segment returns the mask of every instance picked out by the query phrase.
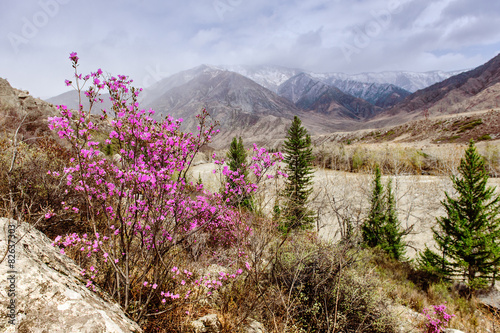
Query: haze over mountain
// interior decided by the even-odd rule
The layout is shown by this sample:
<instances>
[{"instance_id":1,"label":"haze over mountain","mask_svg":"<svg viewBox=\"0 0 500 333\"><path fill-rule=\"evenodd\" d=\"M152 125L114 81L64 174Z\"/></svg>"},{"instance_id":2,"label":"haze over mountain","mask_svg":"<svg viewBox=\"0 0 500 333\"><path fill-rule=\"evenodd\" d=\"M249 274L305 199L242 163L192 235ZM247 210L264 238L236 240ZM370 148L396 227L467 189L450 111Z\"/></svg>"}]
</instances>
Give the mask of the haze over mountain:
<instances>
[{"instance_id":1,"label":"haze over mountain","mask_svg":"<svg viewBox=\"0 0 500 333\"><path fill-rule=\"evenodd\" d=\"M426 109L430 116L444 114L459 113L498 107L500 104L500 53L488 62L472 70L458 74L424 89L418 91L407 97L400 103L380 114L378 118L381 122L390 121L390 123L403 122L409 119L421 116Z\"/></svg>"},{"instance_id":2,"label":"haze over mountain","mask_svg":"<svg viewBox=\"0 0 500 333\"><path fill-rule=\"evenodd\" d=\"M348 94L341 86L346 86L346 82L354 82L384 84L390 84L410 92L414 92L463 72L463 70L453 71L437 71L420 72L398 71L370 72L355 74L335 73L337 72L324 73L310 72L299 69L294 69L278 66L219 66L222 68L236 72L249 78L269 89L277 92L279 86L287 80L296 75L301 73L305 73L326 84L335 86Z\"/></svg>"},{"instance_id":3,"label":"haze over mountain","mask_svg":"<svg viewBox=\"0 0 500 333\"><path fill-rule=\"evenodd\" d=\"M151 108L164 115L170 114L175 118L184 118L184 130L196 130L196 121L195 116L205 107L213 118L220 123L221 134L215 138L215 145L223 145L229 143L232 136L242 136L257 142L268 142L274 138L283 138L294 115L299 115L309 126L312 133L323 133L329 130L328 121L315 121L315 115L307 114L292 103L240 74L203 65L191 70L185 71L163 80L147 91L143 103L144 107Z\"/></svg>"},{"instance_id":4,"label":"haze over mountain","mask_svg":"<svg viewBox=\"0 0 500 333\"><path fill-rule=\"evenodd\" d=\"M391 84L406 90L412 92L425 88L431 85L463 72L463 70L445 72L446 71L437 71L420 72L398 71L387 71L375 73L343 74L345 73L333 73L317 74L313 76L328 84L334 84L334 82L345 81L354 81L368 83Z\"/></svg>"},{"instance_id":5,"label":"haze over mountain","mask_svg":"<svg viewBox=\"0 0 500 333\"><path fill-rule=\"evenodd\" d=\"M381 109L371 104L366 101L344 93L336 87L329 86L319 81L315 80L308 74L302 73L291 78L282 84L278 90L278 94L292 101L299 109L314 111L338 119L364 120L381 111Z\"/></svg>"},{"instance_id":6,"label":"haze over mountain","mask_svg":"<svg viewBox=\"0 0 500 333\"><path fill-rule=\"evenodd\" d=\"M428 108L431 115L453 112L462 112L473 109L492 107L500 100L500 88L498 74L500 61L498 56L487 63L473 70L449 77L453 72L442 72L438 71L423 73L400 72L366 73L355 76L336 73L321 74L274 66L233 66L233 71L217 66L202 65L170 76L145 89L140 97L141 107L156 109L158 118L167 114L184 119L184 130L192 131L196 129L195 115L205 108L220 125L221 133L216 139L215 146L222 146L228 143L233 136L241 136L249 140L268 143L283 138L293 116L298 115L312 134L323 134L336 131L346 131L360 128L377 127L399 123L421 115ZM78 105L75 91L49 99L50 103L67 105L74 107ZM413 93L386 81L405 83L412 89L443 77L448 77L443 81ZM363 80L372 80L375 82L363 82Z\"/></svg>"}]
</instances>

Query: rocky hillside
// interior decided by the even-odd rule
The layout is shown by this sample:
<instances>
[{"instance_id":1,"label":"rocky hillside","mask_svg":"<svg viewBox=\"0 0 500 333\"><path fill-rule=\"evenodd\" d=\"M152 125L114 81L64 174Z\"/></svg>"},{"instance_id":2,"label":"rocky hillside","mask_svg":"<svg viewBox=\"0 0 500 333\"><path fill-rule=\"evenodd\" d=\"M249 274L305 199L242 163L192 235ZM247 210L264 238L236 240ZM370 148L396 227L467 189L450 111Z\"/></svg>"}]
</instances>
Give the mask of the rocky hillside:
<instances>
[{"instance_id":1,"label":"rocky hillside","mask_svg":"<svg viewBox=\"0 0 500 333\"><path fill-rule=\"evenodd\" d=\"M392 84L382 83L371 83L348 80L334 80L329 84L339 89L345 93L364 100L376 106L383 108L388 108L400 102L411 93L408 91Z\"/></svg>"},{"instance_id":2,"label":"rocky hillside","mask_svg":"<svg viewBox=\"0 0 500 333\"><path fill-rule=\"evenodd\" d=\"M366 83L391 84L413 93L418 90L423 89L436 83L458 74L463 71L454 71L450 72L438 71L420 72L398 71L385 71L387 72L371 73L348 74L340 73L328 73L315 75L317 78L322 80L327 83L335 81L354 81Z\"/></svg>"},{"instance_id":3,"label":"rocky hillside","mask_svg":"<svg viewBox=\"0 0 500 333\"><path fill-rule=\"evenodd\" d=\"M278 91L279 95L282 96L295 103L296 106L304 110L308 110L323 114L336 119L344 119L361 120L368 119L376 114L382 110L364 100L345 93L335 87L329 86L313 78L309 74L301 73L291 78L281 85Z\"/></svg>"},{"instance_id":4,"label":"rocky hillside","mask_svg":"<svg viewBox=\"0 0 500 333\"><path fill-rule=\"evenodd\" d=\"M420 90L409 96L403 101L382 114L382 118L392 117L393 118L410 119L425 113L431 116L436 115L466 112L478 110L483 110L489 108L498 107L500 102L500 55L498 55L486 63L474 69L451 77L424 89Z\"/></svg>"},{"instance_id":5,"label":"rocky hillside","mask_svg":"<svg viewBox=\"0 0 500 333\"><path fill-rule=\"evenodd\" d=\"M28 91L24 91L13 88L7 80L0 78L0 127L3 131L14 132L19 126L19 133L25 137L39 136L48 131L47 121L47 117L56 115L58 112L53 104L32 97Z\"/></svg>"},{"instance_id":6,"label":"rocky hillside","mask_svg":"<svg viewBox=\"0 0 500 333\"><path fill-rule=\"evenodd\" d=\"M208 110L213 119L219 122L222 135L215 138L216 143L226 141L226 135L240 135L244 132L257 136L262 135L267 135L271 138L275 136L280 137L284 136L286 126L299 110L291 103L247 78L233 72L218 70L206 70L198 72L195 77L183 84L177 85L178 80L174 85L172 78L159 83L158 87L152 87L157 91L163 88L162 93L149 94L147 99L143 100L143 107L155 109L158 114L171 115L175 118L184 118L184 130L196 131L196 120L194 116L204 108Z\"/></svg>"},{"instance_id":7,"label":"rocky hillside","mask_svg":"<svg viewBox=\"0 0 500 333\"><path fill-rule=\"evenodd\" d=\"M353 131L351 132L340 132L317 137L317 143L328 142L357 143L374 143L391 142L432 144L453 143L466 143L471 139L478 141L492 141L500 139L500 109L493 109L457 114L445 115L437 117L412 120L400 125L388 126L378 129Z\"/></svg>"}]
</instances>

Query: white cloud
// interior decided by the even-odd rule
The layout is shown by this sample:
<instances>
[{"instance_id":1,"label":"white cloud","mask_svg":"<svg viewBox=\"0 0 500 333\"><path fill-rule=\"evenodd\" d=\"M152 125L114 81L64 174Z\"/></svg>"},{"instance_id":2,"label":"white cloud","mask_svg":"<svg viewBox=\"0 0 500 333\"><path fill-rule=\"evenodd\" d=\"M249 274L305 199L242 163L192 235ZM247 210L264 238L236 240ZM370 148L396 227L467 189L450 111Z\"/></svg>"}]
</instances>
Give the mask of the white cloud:
<instances>
[{"instance_id":1,"label":"white cloud","mask_svg":"<svg viewBox=\"0 0 500 333\"><path fill-rule=\"evenodd\" d=\"M153 0L110 0L105 2L68 0L26 0L0 3L0 59L0 77L7 77L14 86L30 90L37 96L47 97L65 91L64 80L72 74L68 58L69 52L76 51L81 55L82 70L90 71L100 67L116 74L128 74L140 84L156 80L160 77L204 63L213 64L275 64L315 71L339 71L353 73L364 71L458 69L478 66L496 54L495 45L500 44L500 3L489 0L286 0L245 2L241 0L186 0L182 2ZM36 15L42 17L44 12L48 18L47 22L37 21L36 32L25 36ZM50 16L41 4L59 4L56 14ZM12 33L26 39L15 48L12 44ZM340 47L348 44L353 52L348 59Z\"/></svg>"}]
</instances>

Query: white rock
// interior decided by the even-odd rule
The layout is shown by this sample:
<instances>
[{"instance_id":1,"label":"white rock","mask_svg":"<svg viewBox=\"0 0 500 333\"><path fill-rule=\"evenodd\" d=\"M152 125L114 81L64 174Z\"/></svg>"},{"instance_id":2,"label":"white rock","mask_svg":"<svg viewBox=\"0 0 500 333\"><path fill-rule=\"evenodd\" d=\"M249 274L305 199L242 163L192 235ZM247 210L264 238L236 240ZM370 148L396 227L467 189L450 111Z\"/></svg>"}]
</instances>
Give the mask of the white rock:
<instances>
[{"instance_id":1,"label":"white rock","mask_svg":"<svg viewBox=\"0 0 500 333\"><path fill-rule=\"evenodd\" d=\"M202 317L196 320L191 322L192 328L193 328L195 333L218 333L222 330L222 326L216 314L210 314Z\"/></svg>"},{"instance_id":2,"label":"white rock","mask_svg":"<svg viewBox=\"0 0 500 333\"><path fill-rule=\"evenodd\" d=\"M86 288L80 273L82 269L75 264L73 260L61 254L51 244L51 240L41 233L25 223L18 224L14 221L17 226L15 234L19 242L15 245L15 261L13 268L8 266L8 257L0 265L0 331L5 332L28 332L36 333L40 332L62 332L66 333L77 332L111 332L115 333L130 332L142 332L139 326L134 322L127 318L119 306L110 299L104 299ZM0 218L0 260L6 250L9 220L5 218ZM15 316L16 326L9 324L7 315L10 313L7 307L12 298L16 302ZM9 290L8 276L15 276L15 297L10 297Z\"/></svg>"},{"instance_id":3,"label":"white rock","mask_svg":"<svg viewBox=\"0 0 500 333\"><path fill-rule=\"evenodd\" d=\"M267 332L263 324L255 320L250 318L251 319L247 319L247 325L244 329L244 332L247 333L265 333Z\"/></svg>"}]
</instances>

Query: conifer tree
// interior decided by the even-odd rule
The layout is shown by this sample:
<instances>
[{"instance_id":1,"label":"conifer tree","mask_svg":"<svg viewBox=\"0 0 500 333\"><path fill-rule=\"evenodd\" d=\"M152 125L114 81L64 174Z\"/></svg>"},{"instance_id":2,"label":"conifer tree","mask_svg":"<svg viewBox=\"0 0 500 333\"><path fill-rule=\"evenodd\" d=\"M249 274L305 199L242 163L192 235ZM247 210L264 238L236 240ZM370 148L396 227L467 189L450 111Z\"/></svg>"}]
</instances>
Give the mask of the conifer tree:
<instances>
[{"instance_id":1,"label":"conifer tree","mask_svg":"<svg viewBox=\"0 0 500 333\"><path fill-rule=\"evenodd\" d=\"M247 167L247 153L244 147L243 142L241 137L237 138L235 136L231 142L229 150L226 155L227 159L227 163L231 171L237 171L239 175L243 175L244 180L247 181L248 172ZM252 209L253 203L252 199L250 195L243 193L236 204L237 205ZM228 178L227 180L231 187L235 189L236 185L232 179Z\"/></svg>"},{"instance_id":2,"label":"conifer tree","mask_svg":"<svg viewBox=\"0 0 500 333\"><path fill-rule=\"evenodd\" d=\"M369 214L362 227L363 242L370 247L375 247L382 242L382 228L385 218L385 207L383 195L384 189L381 180L381 173L379 167L376 165L373 183L373 189L371 197L371 204Z\"/></svg>"},{"instance_id":3,"label":"conifer tree","mask_svg":"<svg viewBox=\"0 0 500 333\"><path fill-rule=\"evenodd\" d=\"M231 171L239 171L245 175L246 177L248 173L246 169L247 158L247 154L240 136L238 140L235 136L231 142L229 150L226 155L227 159L228 165Z\"/></svg>"},{"instance_id":4,"label":"conifer tree","mask_svg":"<svg viewBox=\"0 0 500 333\"><path fill-rule=\"evenodd\" d=\"M370 247L379 247L387 253L391 257L397 260L403 259L406 243L402 240L408 231L402 230L397 216L396 203L392 190L392 181L389 180L384 194L384 187L381 181L381 173L379 167L376 166L373 184L373 189L371 199L371 205L369 215L362 227L363 242Z\"/></svg>"},{"instance_id":5,"label":"conifer tree","mask_svg":"<svg viewBox=\"0 0 500 333\"><path fill-rule=\"evenodd\" d=\"M494 188L486 186L488 178L484 158L478 154L472 140L471 140L459 167L460 177L451 176L454 188L458 194L458 198L453 198L445 192L446 198L442 203L448 216L437 218L437 228L433 228L434 238L441 253L437 254L428 248L420 256L419 262L422 268L447 278L460 277L468 284L469 288L473 290L486 286L486 282L494 282L497 277L495 273L500 262L500 220L499 216L500 202L500 197L494 194Z\"/></svg>"},{"instance_id":6,"label":"conifer tree","mask_svg":"<svg viewBox=\"0 0 500 333\"><path fill-rule=\"evenodd\" d=\"M313 212L307 206L309 196L312 191L313 170L311 165L313 160L310 137L306 129L302 126L301 121L296 115L291 126L288 130L285 142L283 148L284 154L284 161L287 165L287 170L288 178L286 179L284 192L286 204L282 213L284 220L281 226L282 231L286 232L291 229L300 228L307 229L312 227L313 220Z\"/></svg>"},{"instance_id":7,"label":"conifer tree","mask_svg":"<svg viewBox=\"0 0 500 333\"><path fill-rule=\"evenodd\" d=\"M407 232L402 230L400 223L397 216L396 203L392 190L392 181L389 179L386 190L386 209L382 231L383 241L379 246L394 259L399 260L403 259L406 245L403 239Z\"/></svg>"}]
</instances>

